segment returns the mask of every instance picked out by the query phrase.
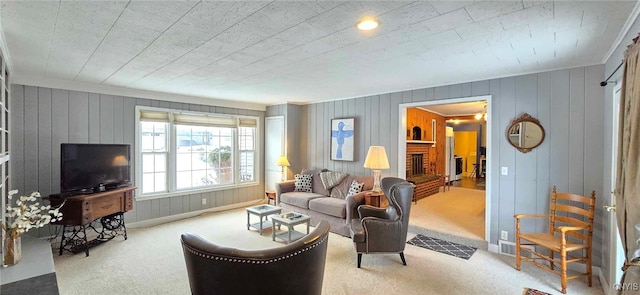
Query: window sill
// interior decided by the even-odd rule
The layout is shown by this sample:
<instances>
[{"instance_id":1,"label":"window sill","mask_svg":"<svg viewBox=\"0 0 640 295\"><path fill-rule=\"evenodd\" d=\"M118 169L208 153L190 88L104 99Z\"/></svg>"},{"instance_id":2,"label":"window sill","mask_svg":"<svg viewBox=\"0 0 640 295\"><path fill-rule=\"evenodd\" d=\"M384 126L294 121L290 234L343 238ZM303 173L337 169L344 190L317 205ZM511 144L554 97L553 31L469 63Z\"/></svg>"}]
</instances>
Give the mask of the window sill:
<instances>
[{"instance_id":1,"label":"window sill","mask_svg":"<svg viewBox=\"0 0 640 295\"><path fill-rule=\"evenodd\" d=\"M170 192L154 194L142 195L137 195L135 198L136 201L144 201L156 199L176 197L177 196L183 196L193 194L205 193L232 189L239 188L258 186L260 182L247 182L247 183L219 186L212 188L206 188L191 190L187 190Z\"/></svg>"}]
</instances>

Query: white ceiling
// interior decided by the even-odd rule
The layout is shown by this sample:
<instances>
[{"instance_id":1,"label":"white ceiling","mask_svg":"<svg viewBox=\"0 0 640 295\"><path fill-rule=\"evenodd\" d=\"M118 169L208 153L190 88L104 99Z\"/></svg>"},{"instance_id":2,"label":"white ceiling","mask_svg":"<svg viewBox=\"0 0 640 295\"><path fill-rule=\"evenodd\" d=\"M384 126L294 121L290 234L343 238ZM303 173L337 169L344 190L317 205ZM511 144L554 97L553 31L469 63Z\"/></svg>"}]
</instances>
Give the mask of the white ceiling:
<instances>
[{"instance_id":1,"label":"white ceiling","mask_svg":"<svg viewBox=\"0 0 640 295\"><path fill-rule=\"evenodd\" d=\"M209 98L266 104L289 102L311 102L354 97L557 69L602 63L634 7L636 1L555 1L549 2L527 1L472 2L422 1L308 2L304 1L278 2L248 1L119 1L78 2L64 1L2 1L1 23L14 67L14 81L46 79L64 80ZM373 33L361 33L353 25L361 16L379 17L382 25Z\"/></svg>"}]
</instances>

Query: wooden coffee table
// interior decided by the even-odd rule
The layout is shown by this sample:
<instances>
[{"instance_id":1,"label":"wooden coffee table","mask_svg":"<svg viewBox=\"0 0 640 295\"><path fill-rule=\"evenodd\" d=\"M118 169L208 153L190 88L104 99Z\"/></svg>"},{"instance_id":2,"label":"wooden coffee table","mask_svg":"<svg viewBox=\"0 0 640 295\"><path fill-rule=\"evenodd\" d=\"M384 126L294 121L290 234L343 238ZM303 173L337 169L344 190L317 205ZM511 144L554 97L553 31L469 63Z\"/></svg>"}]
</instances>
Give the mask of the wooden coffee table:
<instances>
[{"instance_id":1,"label":"wooden coffee table","mask_svg":"<svg viewBox=\"0 0 640 295\"><path fill-rule=\"evenodd\" d=\"M281 224L288 228L287 232L276 234L274 230L272 232L272 240L275 241L276 237L286 241L289 243L298 239L304 236L309 233L310 217L304 214L292 212L278 215L274 215L271 217L274 229L277 226L279 229ZM306 223L306 234L296 231L294 228L295 225L304 224L302 223Z\"/></svg>"},{"instance_id":2,"label":"wooden coffee table","mask_svg":"<svg viewBox=\"0 0 640 295\"><path fill-rule=\"evenodd\" d=\"M260 235L262 235L263 230L267 229L272 227L272 223L268 220L267 216L274 214L280 214L282 209L280 207L269 205L261 205L257 206L246 208L247 216L247 231L252 227L259 230ZM260 222L252 223L250 221L250 215L257 215L260 219Z\"/></svg>"}]
</instances>

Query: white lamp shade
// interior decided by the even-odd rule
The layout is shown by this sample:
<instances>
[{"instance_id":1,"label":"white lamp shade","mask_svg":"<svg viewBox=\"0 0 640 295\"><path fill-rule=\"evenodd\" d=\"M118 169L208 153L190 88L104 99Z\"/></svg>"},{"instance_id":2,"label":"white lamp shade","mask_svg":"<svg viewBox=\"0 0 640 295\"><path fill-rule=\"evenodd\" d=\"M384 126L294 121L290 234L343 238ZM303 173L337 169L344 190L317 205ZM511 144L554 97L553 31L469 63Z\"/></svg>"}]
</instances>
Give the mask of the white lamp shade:
<instances>
[{"instance_id":1,"label":"white lamp shade","mask_svg":"<svg viewBox=\"0 0 640 295\"><path fill-rule=\"evenodd\" d=\"M366 168L378 170L381 169L388 169L390 168L388 160L384 146L370 146L365 160L364 167Z\"/></svg>"},{"instance_id":2,"label":"white lamp shade","mask_svg":"<svg viewBox=\"0 0 640 295\"><path fill-rule=\"evenodd\" d=\"M276 161L274 164L277 166L290 166L290 164L286 157L287 156L280 156Z\"/></svg>"}]
</instances>

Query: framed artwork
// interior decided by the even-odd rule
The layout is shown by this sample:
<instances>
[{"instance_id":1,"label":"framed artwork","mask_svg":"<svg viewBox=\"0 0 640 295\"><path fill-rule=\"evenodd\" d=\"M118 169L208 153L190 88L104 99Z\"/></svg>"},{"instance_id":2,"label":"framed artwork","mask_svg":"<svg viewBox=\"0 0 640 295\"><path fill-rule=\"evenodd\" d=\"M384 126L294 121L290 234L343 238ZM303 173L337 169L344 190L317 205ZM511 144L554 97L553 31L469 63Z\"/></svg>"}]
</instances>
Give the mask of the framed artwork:
<instances>
[{"instance_id":1,"label":"framed artwork","mask_svg":"<svg viewBox=\"0 0 640 295\"><path fill-rule=\"evenodd\" d=\"M331 154L330 159L337 161L354 161L355 123L355 118L344 118L340 119L331 119Z\"/></svg>"}]
</instances>

